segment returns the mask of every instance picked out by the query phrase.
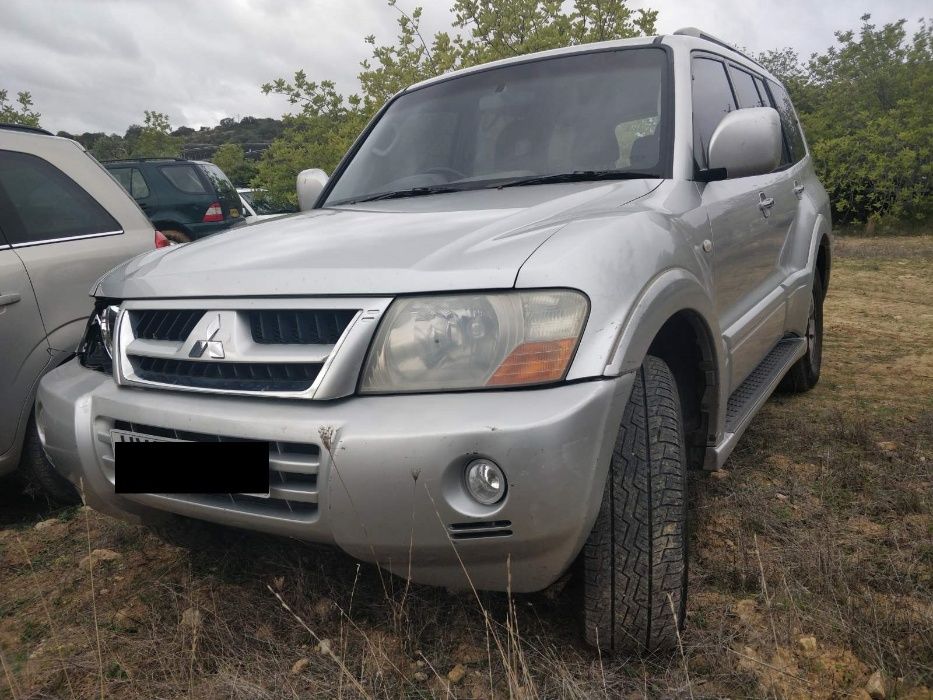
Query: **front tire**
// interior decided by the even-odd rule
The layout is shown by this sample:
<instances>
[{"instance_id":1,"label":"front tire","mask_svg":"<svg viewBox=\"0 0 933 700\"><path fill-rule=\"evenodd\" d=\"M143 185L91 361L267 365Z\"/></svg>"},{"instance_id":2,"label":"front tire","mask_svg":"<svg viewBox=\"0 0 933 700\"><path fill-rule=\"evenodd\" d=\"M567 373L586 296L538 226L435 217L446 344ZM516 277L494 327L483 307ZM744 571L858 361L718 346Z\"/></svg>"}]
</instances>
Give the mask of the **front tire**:
<instances>
[{"instance_id":1,"label":"front tire","mask_svg":"<svg viewBox=\"0 0 933 700\"><path fill-rule=\"evenodd\" d=\"M27 485L32 486L61 504L70 505L81 503L80 495L73 485L58 473L45 454L42 448L34 417L30 417L26 432L20 465Z\"/></svg>"},{"instance_id":2,"label":"front tire","mask_svg":"<svg viewBox=\"0 0 933 700\"><path fill-rule=\"evenodd\" d=\"M618 434L600 512L584 550L585 589L584 614L586 642L609 653L641 653L673 649L684 620L687 596L687 499L684 436L681 405L674 377L664 360L648 355L637 374Z\"/></svg>"}]
</instances>

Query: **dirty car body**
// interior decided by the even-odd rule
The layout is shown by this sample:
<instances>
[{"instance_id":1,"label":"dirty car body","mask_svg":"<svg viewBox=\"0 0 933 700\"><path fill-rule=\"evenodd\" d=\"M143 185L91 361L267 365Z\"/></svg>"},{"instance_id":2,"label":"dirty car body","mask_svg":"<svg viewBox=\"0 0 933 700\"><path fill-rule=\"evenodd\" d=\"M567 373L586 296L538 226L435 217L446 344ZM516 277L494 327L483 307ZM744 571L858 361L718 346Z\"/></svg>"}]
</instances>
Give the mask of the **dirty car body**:
<instances>
[{"instance_id":1,"label":"dirty car body","mask_svg":"<svg viewBox=\"0 0 933 700\"><path fill-rule=\"evenodd\" d=\"M116 327L110 364L77 359L43 379L36 411L47 453L62 474L83 488L89 505L119 518L144 522L165 513L330 544L413 580L438 585L520 591L541 590L562 575L581 552L599 512L622 414L646 354L665 356L677 377L684 406L687 459L692 468L718 469L777 380L757 389L754 406L736 406L736 393L781 346L783 369L805 353L814 274L828 284L829 220L826 197L807 154L785 134L782 161L769 173L717 180L703 150L709 146L693 107L696 61L703 57L735 81L731 99L744 100L731 72L747 73L760 103L718 108L722 113L781 106L777 81L753 61L701 38L680 35L573 47L461 71L411 87L391 100L354 145L310 211L267 224L261 245L248 229L143 255L106 277L93 292L100 310L111 306ZM270 443L270 497L233 494L121 496L114 494L113 431L184 440L253 439ZM498 501L483 504L467 487L464 470L479 459L495 462L507 483ZM192 357L196 343L221 342L222 352Z\"/></svg>"}]
</instances>

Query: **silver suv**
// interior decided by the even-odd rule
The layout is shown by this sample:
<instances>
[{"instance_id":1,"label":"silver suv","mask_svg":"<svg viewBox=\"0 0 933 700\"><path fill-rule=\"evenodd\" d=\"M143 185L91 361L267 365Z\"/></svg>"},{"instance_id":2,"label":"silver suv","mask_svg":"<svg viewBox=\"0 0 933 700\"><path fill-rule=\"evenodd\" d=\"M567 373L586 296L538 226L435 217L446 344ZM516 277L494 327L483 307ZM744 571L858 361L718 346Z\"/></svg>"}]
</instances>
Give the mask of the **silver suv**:
<instances>
[{"instance_id":1,"label":"silver suv","mask_svg":"<svg viewBox=\"0 0 933 700\"><path fill-rule=\"evenodd\" d=\"M0 389L0 476L12 472L21 464L28 478L62 501L76 498L75 490L45 462L31 414L38 379L45 373L73 357L87 321L89 288L99 277L119 263L154 246L155 230L130 197L79 144L38 129L12 125L0 125Z\"/></svg>"},{"instance_id":2,"label":"silver suv","mask_svg":"<svg viewBox=\"0 0 933 700\"><path fill-rule=\"evenodd\" d=\"M299 175L299 199L310 211L265 225L261 242L248 230L148 254L104 278L94 292L99 307L81 356L43 378L36 409L47 451L60 473L83 486L89 505L118 517L150 523L208 521L336 545L350 554L422 583L520 592L543 589L578 562L585 585L585 638L610 651L670 647L685 613L687 579L686 470L715 470L723 464L757 411L780 383L793 392L811 389L820 375L822 302L829 279L831 245L829 208L786 91L761 65L694 29L679 34L565 48L467 69L412 86L388 101L327 181L319 170ZM268 441L269 493L116 495L114 453L122 441L225 441L232 438ZM209 458L189 468L209 470Z\"/></svg>"}]
</instances>

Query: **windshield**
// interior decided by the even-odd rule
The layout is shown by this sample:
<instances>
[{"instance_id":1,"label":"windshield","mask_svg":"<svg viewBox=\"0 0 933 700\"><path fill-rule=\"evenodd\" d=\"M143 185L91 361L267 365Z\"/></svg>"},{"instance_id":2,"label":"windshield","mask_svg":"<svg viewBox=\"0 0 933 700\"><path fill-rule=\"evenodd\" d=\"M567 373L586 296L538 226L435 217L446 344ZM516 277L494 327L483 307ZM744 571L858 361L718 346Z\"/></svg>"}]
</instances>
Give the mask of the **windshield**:
<instances>
[{"instance_id":1,"label":"windshield","mask_svg":"<svg viewBox=\"0 0 933 700\"><path fill-rule=\"evenodd\" d=\"M667 115L662 112L668 75L668 57L662 48L646 47L593 52L532 61L488 70L436 83L399 96L386 110L337 179L325 204L331 205L369 199L382 194L412 191L412 195L490 186L507 181L572 174L602 173L627 170L663 178L667 172L669 157L665 139Z\"/></svg>"}]
</instances>

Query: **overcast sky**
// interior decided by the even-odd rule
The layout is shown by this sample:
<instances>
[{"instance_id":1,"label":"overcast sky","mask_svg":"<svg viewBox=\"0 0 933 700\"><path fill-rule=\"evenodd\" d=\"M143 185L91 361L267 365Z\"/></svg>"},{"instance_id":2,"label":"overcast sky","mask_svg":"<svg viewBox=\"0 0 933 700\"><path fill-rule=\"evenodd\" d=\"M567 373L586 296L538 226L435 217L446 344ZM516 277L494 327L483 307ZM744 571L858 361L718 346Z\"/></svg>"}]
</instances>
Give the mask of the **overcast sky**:
<instances>
[{"instance_id":1,"label":"overcast sky","mask_svg":"<svg viewBox=\"0 0 933 700\"><path fill-rule=\"evenodd\" d=\"M359 62L370 54L362 37L374 33L379 41L388 42L394 37L397 12L382 0L0 0L0 87L14 96L17 91L30 90L45 128L72 132L99 131L123 133L130 123L141 123L146 108L168 113L173 127L214 125L223 117L279 116L291 108L282 97L261 95L260 84L303 67L311 79L332 78L344 92L355 90ZM657 8L659 32L671 32L683 26L695 26L754 51L791 46L804 56L832 45L834 29L858 27L860 14L868 10L879 25L906 16L912 28L930 7L927 0L664 0L632 0L629 6ZM429 34L450 26L452 0L397 0L407 11L419 4L425 8L422 30Z\"/></svg>"}]
</instances>

